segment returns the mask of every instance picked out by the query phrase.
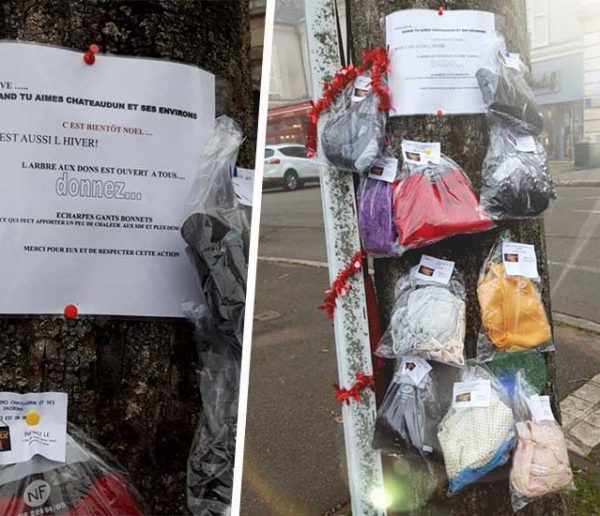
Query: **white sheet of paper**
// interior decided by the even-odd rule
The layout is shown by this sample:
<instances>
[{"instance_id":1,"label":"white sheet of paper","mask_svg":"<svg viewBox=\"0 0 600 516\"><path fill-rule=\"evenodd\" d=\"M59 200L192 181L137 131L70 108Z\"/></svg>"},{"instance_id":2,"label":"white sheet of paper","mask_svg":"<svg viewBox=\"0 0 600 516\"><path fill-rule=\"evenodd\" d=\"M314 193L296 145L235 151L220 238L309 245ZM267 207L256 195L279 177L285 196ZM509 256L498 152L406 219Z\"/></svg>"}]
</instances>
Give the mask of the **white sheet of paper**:
<instances>
[{"instance_id":1,"label":"white sheet of paper","mask_svg":"<svg viewBox=\"0 0 600 516\"><path fill-rule=\"evenodd\" d=\"M20 394L0 391L0 465L5 465L28 461L36 454L42 455L50 460L64 462L66 449L67 410L68 394L55 392ZM27 419L28 413L30 418L37 414L39 420Z\"/></svg>"},{"instance_id":2,"label":"white sheet of paper","mask_svg":"<svg viewBox=\"0 0 600 516\"><path fill-rule=\"evenodd\" d=\"M82 52L33 44L0 42L0 155L0 282L3 286L0 313L62 313L66 304L75 304L81 314L181 317L181 300L193 298L198 285L185 252L185 244L178 230L185 214L183 206L203 148L214 125L215 107L214 75L195 67L167 61L98 55L93 66L83 63ZM104 108L89 101L110 102Z\"/></svg>"},{"instance_id":3,"label":"white sheet of paper","mask_svg":"<svg viewBox=\"0 0 600 516\"><path fill-rule=\"evenodd\" d=\"M239 202L245 206L252 206L253 198L253 188L255 175L254 170L237 167L236 166L232 172L232 180L235 192Z\"/></svg>"},{"instance_id":4,"label":"white sheet of paper","mask_svg":"<svg viewBox=\"0 0 600 516\"><path fill-rule=\"evenodd\" d=\"M484 379L480 379L474 380L453 383L453 393L452 406L456 408L489 407L491 400L491 384L490 380Z\"/></svg>"},{"instance_id":5,"label":"white sheet of paper","mask_svg":"<svg viewBox=\"0 0 600 516\"><path fill-rule=\"evenodd\" d=\"M422 255L416 272L415 277L422 280L436 282L442 284L447 285L451 279L455 264L455 262L437 258L426 255Z\"/></svg>"},{"instance_id":6,"label":"white sheet of paper","mask_svg":"<svg viewBox=\"0 0 600 516\"><path fill-rule=\"evenodd\" d=\"M487 40L495 30L495 17L493 13L474 10L447 10L440 16L436 10L412 9L394 12L386 17L386 42L390 50L390 61L391 69L389 77L392 105L390 116L425 114L436 114L440 109L445 114L484 113L483 100L474 74L482 64L482 52L486 47Z\"/></svg>"},{"instance_id":7,"label":"white sheet of paper","mask_svg":"<svg viewBox=\"0 0 600 516\"><path fill-rule=\"evenodd\" d=\"M534 279L539 277L535 249L534 245L511 242L503 242L502 249L502 257L506 275L509 276L521 276Z\"/></svg>"}]
</instances>

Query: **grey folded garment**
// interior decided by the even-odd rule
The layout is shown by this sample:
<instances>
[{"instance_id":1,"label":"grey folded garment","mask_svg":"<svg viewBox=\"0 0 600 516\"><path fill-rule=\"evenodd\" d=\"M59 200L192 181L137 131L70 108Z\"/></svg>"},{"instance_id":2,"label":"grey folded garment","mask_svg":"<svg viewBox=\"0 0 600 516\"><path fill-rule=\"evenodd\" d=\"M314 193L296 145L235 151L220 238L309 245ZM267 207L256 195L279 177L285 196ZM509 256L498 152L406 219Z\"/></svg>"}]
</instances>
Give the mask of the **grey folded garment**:
<instances>
[{"instance_id":1,"label":"grey folded garment","mask_svg":"<svg viewBox=\"0 0 600 516\"><path fill-rule=\"evenodd\" d=\"M351 93L355 86L351 84L342 93L336 103L331 109L331 113L321 132L321 148L328 161L338 169L356 172L364 172L372 166L381 153L385 137L385 113L379 110L379 99L372 88L360 102L351 102Z\"/></svg>"}]
</instances>

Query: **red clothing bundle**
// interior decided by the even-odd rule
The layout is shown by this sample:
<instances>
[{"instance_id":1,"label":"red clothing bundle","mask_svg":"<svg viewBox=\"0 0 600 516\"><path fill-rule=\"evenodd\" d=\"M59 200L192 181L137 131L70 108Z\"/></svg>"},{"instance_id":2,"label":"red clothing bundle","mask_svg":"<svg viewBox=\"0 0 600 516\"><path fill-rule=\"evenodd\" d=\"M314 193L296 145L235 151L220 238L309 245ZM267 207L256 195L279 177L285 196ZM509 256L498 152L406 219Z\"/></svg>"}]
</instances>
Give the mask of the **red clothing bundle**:
<instances>
[{"instance_id":1,"label":"red clothing bundle","mask_svg":"<svg viewBox=\"0 0 600 516\"><path fill-rule=\"evenodd\" d=\"M414 165L404 162L403 178L393 184L393 202L394 216L398 232L398 243L406 249L422 247L454 235L484 231L493 227L495 223L479 208L479 203L464 172L450 159L442 156L440 164Z\"/></svg>"}]
</instances>

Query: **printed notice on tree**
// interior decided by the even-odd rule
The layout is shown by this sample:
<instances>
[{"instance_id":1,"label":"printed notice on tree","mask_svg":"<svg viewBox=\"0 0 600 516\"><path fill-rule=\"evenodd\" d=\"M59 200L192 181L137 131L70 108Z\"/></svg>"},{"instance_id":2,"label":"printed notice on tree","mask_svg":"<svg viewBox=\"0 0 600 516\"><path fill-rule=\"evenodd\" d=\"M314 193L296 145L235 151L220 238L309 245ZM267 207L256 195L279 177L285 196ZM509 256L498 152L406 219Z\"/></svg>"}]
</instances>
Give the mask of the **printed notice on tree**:
<instances>
[{"instance_id":1,"label":"printed notice on tree","mask_svg":"<svg viewBox=\"0 0 600 516\"><path fill-rule=\"evenodd\" d=\"M396 12L386 16L386 41L390 54L390 68L389 81L392 103L391 116L426 114L468 114L484 112L484 105L475 74L481 66L486 48L490 48L489 41L495 29L495 18L493 13L473 10L444 11L441 16L436 10L411 9Z\"/></svg>"},{"instance_id":2,"label":"printed notice on tree","mask_svg":"<svg viewBox=\"0 0 600 516\"><path fill-rule=\"evenodd\" d=\"M185 215L184 204L202 152L214 125L215 105L214 76L196 67L167 61L97 55L95 65L85 65L81 52L32 44L0 42L0 278L4 293L0 298L0 313L62 313L65 306L73 303L81 314L180 317L182 300L193 298L197 285L179 229Z\"/></svg>"}]
</instances>

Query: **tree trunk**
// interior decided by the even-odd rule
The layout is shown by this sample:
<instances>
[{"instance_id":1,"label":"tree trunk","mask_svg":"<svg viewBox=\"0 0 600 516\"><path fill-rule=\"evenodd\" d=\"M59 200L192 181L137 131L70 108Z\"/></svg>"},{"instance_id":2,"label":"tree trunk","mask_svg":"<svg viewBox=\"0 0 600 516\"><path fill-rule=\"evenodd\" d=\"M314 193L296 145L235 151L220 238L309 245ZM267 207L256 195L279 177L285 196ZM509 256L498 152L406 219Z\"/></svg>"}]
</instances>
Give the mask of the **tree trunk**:
<instances>
[{"instance_id":1,"label":"tree trunk","mask_svg":"<svg viewBox=\"0 0 600 516\"><path fill-rule=\"evenodd\" d=\"M509 49L520 54L528 62L529 48L526 26L525 0L449 0L442 2L434 0L348 0L348 11L351 45L354 62L360 62L360 50L386 44L381 24L382 17L399 10L413 8L437 9L440 4L446 9L476 9L495 13L497 29L504 35ZM484 115L455 116L427 116L397 117L389 119L387 128L392 150L397 157L401 154L400 145L403 138L425 141L441 141L442 152L460 164L473 183L475 191L479 191L481 180L481 166L487 150L488 128ZM498 234L497 230L479 234L456 237L428 248L428 254L445 257L456 262L457 269L464 275L468 295L466 348L468 358L475 358L477 337L480 325L480 317L476 288L480 268ZM452 498L446 499L441 496L431 501L424 513L432 513L434 506L456 515L505 515L511 513L507 473L494 482L481 483ZM408 252L401 258L375 260L375 279L382 326L386 329L394 300L394 288L397 278L418 261L422 252L418 251ZM543 219L520 222L500 223L498 229L511 228L518 240L536 245L539 270L543 285L543 297L548 313L551 313L550 292ZM530 505L519 514L553 515L566 514L566 504L564 497L552 496ZM547 393L552 396L555 415L559 413L555 387L555 365L553 353L547 353L546 358L548 373Z\"/></svg>"},{"instance_id":2,"label":"tree trunk","mask_svg":"<svg viewBox=\"0 0 600 516\"><path fill-rule=\"evenodd\" d=\"M69 420L78 425L114 453L131 474L136 485L148 503L152 514L180 514L185 512L186 461L200 412L200 403L194 369L195 349L190 326L183 319L126 319L99 317L83 317L73 321L58 317L13 317L0 319L0 391L61 391L69 393ZM88 0L53 1L47 0L3 0L0 15L0 37L64 46L85 51L91 43L98 43L102 52L170 59L197 65L217 75L217 114L227 114L239 122L246 134L251 134L253 119L250 74L250 40L247 0L221 2L184 0L128 1ZM248 141L241 152L241 165L253 167L255 145Z\"/></svg>"}]
</instances>

